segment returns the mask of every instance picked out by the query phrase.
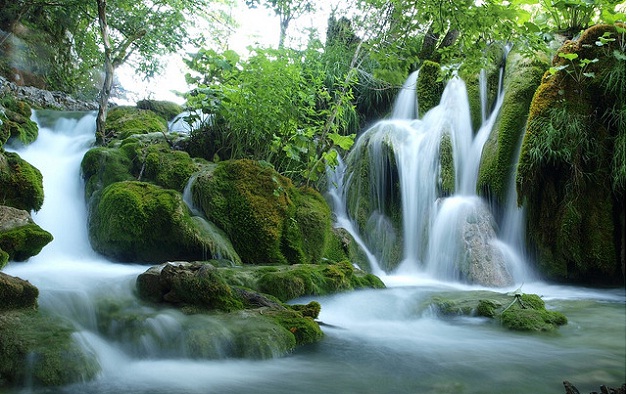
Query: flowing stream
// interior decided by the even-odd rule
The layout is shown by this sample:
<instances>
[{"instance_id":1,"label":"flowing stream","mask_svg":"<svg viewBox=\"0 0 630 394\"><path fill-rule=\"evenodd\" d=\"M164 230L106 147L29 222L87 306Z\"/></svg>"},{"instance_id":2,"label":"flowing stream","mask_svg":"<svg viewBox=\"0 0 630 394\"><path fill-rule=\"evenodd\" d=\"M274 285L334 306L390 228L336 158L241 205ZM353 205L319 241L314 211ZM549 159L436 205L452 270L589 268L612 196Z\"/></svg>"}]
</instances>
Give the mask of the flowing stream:
<instances>
[{"instance_id":1,"label":"flowing stream","mask_svg":"<svg viewBox=\"0 0 630 394\"><path fill-rule=\"evenodd\" d=\"M94 141L94 113L60 113L57 120L42 112L33 116L40 126L40 134L35 144L14 149L43 173L46 199L41 210L33 215L35 221L55 236L54 241L26 263L11 262L5 272L32 281L40 290L40 310L71 320L76 328L76 340L96 355L103 370L95 380L63 387L43 389L31 387L28 380L15 393L324 393L562 393L562 380L568 380L586 392L597 389L600 384L618 386L626 380L625 289L597 290L548 284L529 280L522 287L523 292L541 294L549 308L565 313L570 323L554 333L528 334L507 332L490 320L465 317L446 319L438 317L425 302L434 295L480 289L431 275L385 275L374 260L375 270L389 286L386 290L359 291L323 297L308 297L295 302L319 301L325 337L321 342L298 349L292 354L265 360L237 360L222 356L221 347L230 340L229 327L212 317L186 316L174 310L149 308L139 303L133 293L135 279L147 266L112 263L93 252L88 242L83 184L79 172L81 158ZM188 353L181 344L182 332L195 324L214 324L220 342L212 359L201 359ZM115 318L106 333L99 324L103 305L112 302L121 305L143 324L148 334L136 339L116 327ZM337 218L352 228L352 220L338 214ZM408 254L423 253L418 250L408 250ZM343 195L337 202L343 207Z\"/></svg>"}]
</instances>

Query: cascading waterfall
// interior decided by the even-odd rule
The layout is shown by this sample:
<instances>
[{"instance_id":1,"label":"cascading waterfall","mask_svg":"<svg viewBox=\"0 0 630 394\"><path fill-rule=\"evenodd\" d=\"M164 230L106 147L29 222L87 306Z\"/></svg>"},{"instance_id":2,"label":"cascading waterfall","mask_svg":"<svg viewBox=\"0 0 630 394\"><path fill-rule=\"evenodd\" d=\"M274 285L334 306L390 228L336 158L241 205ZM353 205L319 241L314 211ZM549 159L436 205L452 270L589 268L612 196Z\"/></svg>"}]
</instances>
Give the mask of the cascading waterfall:
<instances>
[{"instance_id":1,"label":"cascading waterfall","mask_svg":"<svg viewBox=\"0 0 630 394\"><path fill-rule=\"evenodd\" d=\"M482 151L500 111L504 95L501 87L503 70L501 68L496 102L490 114L486 115L487 93L485 72L480 75L480 94L483 123L474 138L466 87L463 81L457 77L450 80L446 86L439 105L428 111L421 119L417 119L417 98L415 91L418 71L409 76L396 100L391 119L385 119L363 133L348 156L348 161L354 166L368 154L373 211L362 233L368 247L380 259L381 266L391 266L391 262L384 262L388 253L382 251L392 246L379 243L379 233L391 233L392 220L387 211L393 195L400 194L402 252L398 268L390 271L402 274L429 275L441 280L470 280L473 275L493 276L476 282L502 286L524 279L525 271L520 253L514 253L509 245L494 235L494 221L484 201L476 195L476 185ZM455 179L453 196L441 197L440 184L443 180L443 171L440 151L446 137L452 150L452 165ZM475 264L488 259L492 261L491 267L465 268L464 264ZM352 180L355 175L350 172L344 182L344 188L356 187ZM471 273L475 269L483 271L490 268L497 272L493 274ZM348 205L347 210L352 214L356 208ZM392 167L398 172L392 175Z\"/></svg>"}]
</instances>

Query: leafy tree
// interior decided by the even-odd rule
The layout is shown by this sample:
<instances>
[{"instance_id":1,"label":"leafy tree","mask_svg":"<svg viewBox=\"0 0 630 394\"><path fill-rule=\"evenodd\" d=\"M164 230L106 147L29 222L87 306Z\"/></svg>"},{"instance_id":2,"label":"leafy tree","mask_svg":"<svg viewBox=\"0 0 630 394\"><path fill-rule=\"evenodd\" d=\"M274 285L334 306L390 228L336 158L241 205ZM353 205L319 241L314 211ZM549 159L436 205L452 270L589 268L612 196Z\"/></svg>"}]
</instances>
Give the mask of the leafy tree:
<instances>
[{"instance_id":1,"label":"leafy tree","mask_svg":"<svg viewBox=\"0 0 630 394\"><path fill-rule=\"evenodd\" d=\"M283 48L287 32L290 22L307 13L314 11L316 2L312 0L246 0L246 4L251 8L255 8L261 5L271 10L279 17L280 27L280 32L278 48Z\"/></svg>"}]
</instances>

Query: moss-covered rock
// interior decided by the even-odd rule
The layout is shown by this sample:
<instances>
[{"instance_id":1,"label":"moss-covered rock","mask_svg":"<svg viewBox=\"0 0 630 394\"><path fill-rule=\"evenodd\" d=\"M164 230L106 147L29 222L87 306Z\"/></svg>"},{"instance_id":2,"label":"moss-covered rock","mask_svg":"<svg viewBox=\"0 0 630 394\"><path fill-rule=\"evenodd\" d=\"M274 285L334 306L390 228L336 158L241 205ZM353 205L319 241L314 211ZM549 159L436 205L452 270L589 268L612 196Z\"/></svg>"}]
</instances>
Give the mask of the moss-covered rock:
<instances>
[{"instance_id":1,"label":"moss-covered rock","mask_svg":"<svg viewBox=\"0 0 630 394\"><path fill-rule=\"evenodd\" d=\"M22 261L39 253L44 246L51 242L53 238L51 234L39 227L32 219L29 212L8 206L0 205L0 249L5 257L0 257L0 269L3 268L9 259L18 261Z\"/></svg>"},{"instance_id":2,"label":"moss-covered rock","mask_svg":"<svg viewBox=\"0 0 630 394\"><path fill-rule=\"evenodd\" d=\"M114 182L130 180L138 180L153 183L162 187L182 192L191 176L196 171L198 167L186 152L173 150L161 134L158 140L146 139L141 136L134 136L126 139L118 144L112 144L108 147L96 147L91 149L85 154L81 164L82 173L86 183L86 194L88 198L97 190L102 189Z\"/></svg>"},{"instance_id":3,"label":"moss-covered rock","mask_svg":"<svg viewBox=\"0 0 630 394\"><path fill-rule=\"evenodd\" d=\"M265 267L250 266L234 268L218 268L227 282L235 286L241 286L249 288L255 291L271 295L284 302L303 296L332 294L355 289L370 288L384 288L382 281L376 276L354 268L347 260L336 263L328 264L302 264L298 265Z\"/></svg>"},{"instance_id":4,"label":"moss-covered rock","mask_svg":"<svg viewBox=\"0 0 630 394\"><path fill-rule=\"evenodd\" d=\"M109 110L106 122L105 129L107 140L118 139L122 140L136 134L144 134L156 132L166 133L167 129L167 123L165 119L153 111L141 109L136 107L120 106Z\"/></svg>"},{"instance_id":5,"label":"moss-covered rock","mask_svg":"<svg viewBox=\"0 0 630 394\"><path fill-rule=\"evenodd\" d=\"M149 302L166 303L181 308L187 314L203 314L209 312L230 324L222 329L229 329L233 338L231 342L234 354L239 357L256 358L265 358L290 351L297 346L318 341L324 336L315 320L321 307L315 302L299 306L287 306L274 298L246 287L229 284L233 278L225 268L215 268L212 264L180 262L182 263L168 263L151 268L137 278L136 286L140 297ZM178 338L191 338L202 349L197 351L204 355L211 352L203 349L213 349L198 333L210 334L211 330L198 327L193 334L185 331L181 335L178 329ZM270 341L278 342L281 346L270 346ZM271 267L254 267L252 269L265 269ZM218 312L232 312L228 314L215 314ZM252 327L258 328L252 331Z\"/></svg>"},{"instance_id":6,"label":"moss-covered rock","mask_svg":"<svg viewBox=\"0 0 630 394\"><path fill-rule=\"evenodd\" d=\"M0 272L0 313L10 310L19 309L37 309L37 298L39 294L38 289L27 281Z\"/></svg>"},{"instance_id":7,"label":"moss-covered rock","mask_svg":"<svg viewBox=\"0 0 630 394\"><path fill-rule=\"evenodd\" d=\"M44 198L43 184L41 172L36 168L21 158L17 153L9 152L0 152L0 201L5 205L29 211L33 210L37 211L41 208Z\"/></svg>"},{"instance_id":8,"label":"moss-covered rock","mask_svg":"<svg viewBox=\"0 0 630 394\"><path fill-rule=\"evenodd\" d=\"M487 291L480 291L452 293L448 293L431 298L427 303L441 316L447 317L462 316L483 317L492 319L502 326L510 330L535 332L552 331L568 322L566 316L559 312L547 310L544 302L538 295L521 293L520 290L513 293L499 293Z\"/></svg>"},{"instance_id":9,"label":"moss-covered rock","mask_svg":"<svg viewBox=\"0 0 630 394\"><path fill-rule=\"evenodd\" d=\"M31 114L31 108L26 102L17 100L11 97L5 97L0 102L0 108L4 108L0 113L0 147L8 140L14 140L22 144L29 144L36 140L38 133L38 128L36 123L30 120Z\"/></svg>"},{"instance_id":10,"label":"moss-covered rock","mask_svg":"<svg viewBox=\"0 0 630 394\"><path fill-rule=\"evenodd\" d=\"M427 60L425 60L420 68L418 77L416 90L418 105L418 117L421 118L430 109L438 105L440 101L444 88L444 83L440 81L441 73L441 69L438 63Z\"/></svg>"},{"instance_id":11,"label":"moss-covered rock","mask_svg":"<svg viewBox=\"0 0 630 394\"><path fill-rule=\"evenodd\" d=\"M624 52L618 45L626 39L619 34L614 26L599 25L588 30L576 41L565 42L554 59L552 72L546 73L533 98L517 171L517 188L520 203L527 205L527 230L540 272L547 277L556 280L595 283L624 283L622 268L625 263L625 253L622 249L625 237L625 222L619 219L625 216L625 188L614 187L620 178L625 179L625 173L620 173L619 162L625 167L625 160L616 160L615 142L625 131L625 60L615 55ZM616 39L603 44L598 37L606 37ZM581 62L588 59L590 63Z\"/></svg>"},{"instance_id":12,"label":"moss-covered rock","mask_svg":"<svg viewBox=\"0 0 630 394\"><path fill-rule=\"evenodd\" d=\"M170 101L150 100L142 100L136 103L137 108L146 110L150 110L154 112L168 122L174 119L178 115L183 112L182 106Z\"/></svg>"},{"instance_id":13,"label":"moss-covered rock","mask_svg":"<svg viewBox=\"0 0 630 394\"><path fill-rule=\"evenodd\" d=\"M90 202L88 223L90 242L95 250L107 256L123 261L150 262L158 262L170 260L196 260L208 258L219 252L222 258L231 260L238 264L240 260L231 247L229 242L220 231L212 231L191 217L188 209L178 192L147 183L132 181L112 183L102 191L97 192Z\"/></svg>"},{"instance_id":14,"label":"moss-covered rock","mask_svg":"<svg viewBox=\"0 0 630 394\"><path fill-rule=\"evenodd\" d=\"M508 56L504 86L505 92L504 102L494 127L484 147L481 159L477 188L483 194L495 201L504 202L509 189L512 178L512 171L525 128L529 112L530 103L543 75L550 65L540 59L524 58L515 51Z\"/></svg>"},{"instance_id":15,"label":"moss-covered rock","mask_svg":"<svg viewBox=\"0 0 630 394\"><path fill-rule=\"evenodd\" d=\"M321 196L312 189L296 189L290 180L277 173L269 164L248 160L236 160L221 162L200 172L192 186L193 199L196 206L200 207L206 217L224 231L232 241L235 249L245 264L294 264L319 261L323 255L332 236L331 211Z\"/></svg>"},{"instance_id":16,"label":"moss-covered rock","mask_svg":"<svg viewBox=\"0 0 630 394\"><path fill-rule=\"evenodd\" d=\"M26 381L35 386L59 386L88 380L94 378L101 368L93 354L85 351L74 339L72 335L74 331L71 325L62 321L58 318L48 316L34 310L21 309L0 313L0 371L0 386L22 386Z\"/></svg>"}]
</instances>

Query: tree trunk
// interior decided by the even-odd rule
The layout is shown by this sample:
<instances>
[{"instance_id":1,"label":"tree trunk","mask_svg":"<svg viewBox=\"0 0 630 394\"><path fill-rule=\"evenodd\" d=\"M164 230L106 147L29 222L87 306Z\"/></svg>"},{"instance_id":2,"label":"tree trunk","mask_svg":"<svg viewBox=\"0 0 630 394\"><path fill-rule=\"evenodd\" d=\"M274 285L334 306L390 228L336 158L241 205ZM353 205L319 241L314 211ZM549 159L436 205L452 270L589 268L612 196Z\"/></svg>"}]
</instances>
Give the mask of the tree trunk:
<instances>
[{"instance_id":1,"label":"tree trunk","mask_svg":"<svg viewBox=\"0 0 630 394\"><path fill-rule=\"evenodd\" d=\"M108 107L108 102L111 94L111 90L113 83L114 68L112 58L112 52L108 32L108 28L106 16L106 0L97 0L99 24L104 47L105 61L104 68L105 73L103 85L99 97L99 108L96 123L96 139L98 144L104 145L106 141L105 125Z\"/></svg>"}]
</instances>

